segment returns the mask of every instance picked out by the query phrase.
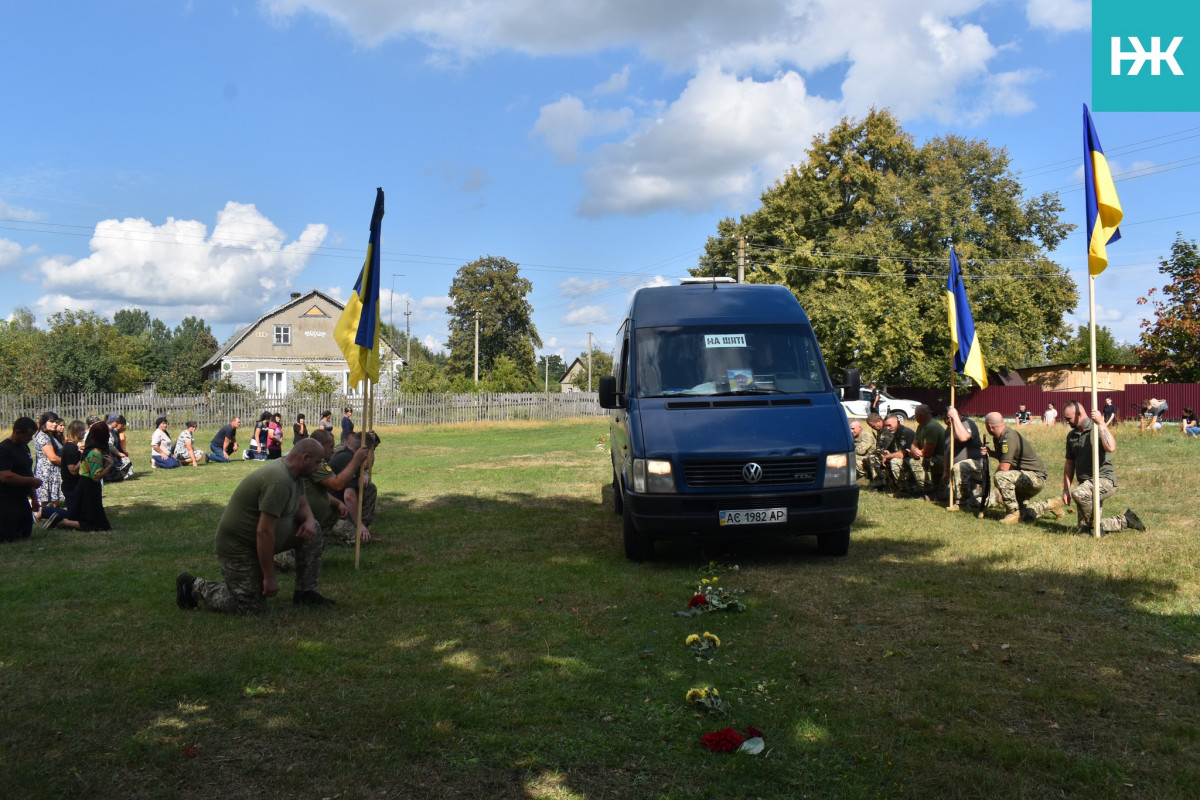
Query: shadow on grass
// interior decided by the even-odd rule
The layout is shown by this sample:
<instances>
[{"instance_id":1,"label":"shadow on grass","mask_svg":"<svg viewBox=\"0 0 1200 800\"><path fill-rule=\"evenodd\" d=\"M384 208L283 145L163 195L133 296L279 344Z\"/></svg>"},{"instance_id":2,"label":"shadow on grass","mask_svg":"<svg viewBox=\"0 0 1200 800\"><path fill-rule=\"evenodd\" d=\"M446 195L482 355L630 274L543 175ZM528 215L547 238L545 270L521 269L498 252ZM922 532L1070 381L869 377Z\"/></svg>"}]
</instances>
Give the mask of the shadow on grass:
<instances>
[{"instance_id":1,"label":"shadow on grass","mask_svg":"<svg viewBox=\"0 0 1200 800\"><path fill-rule=\"evenodd\" d=\"M1178 589L1172 580L1050 568L1022 561L1019 553L922 535L902 536L870 518L855 526L848 558L821 558L811 537L662 543L655 563L630 565L622 556L619 517L594 500L517 491L483 495L458 492L420 501L385 494L375 528L384 540L363 550L363 569L353 570L351 548L327 552L324 587L340 601L336 609L300 610L277 600L263 617L240 619L174 610L169 582L181 568L217 577L213 538L225 498L178 501L169 512L140 499L119 509L120 530L112 534L46 536L5 552L0 593L11 613L3 633L3 699L12 724L0 733L7 764L0 773L0 794L16 797L29 785L45 786L45 796L169 797L180 791L228 796L516 797L871 796L1196 796L1200 743L1194 615L1151 613L1146 606ZM687 601L699 566L710 560L737 563L736 586L749 590L749 612L681 620L670 615ZM698 743L700 733L728 724L767 730L771 758L714 763ZM718 683L736 708L726 719L697 719L680 698L696 682ZM721 632L732 654L711 664L697 663L678 643L695 625Z\"/></svg>"}]
</instances>

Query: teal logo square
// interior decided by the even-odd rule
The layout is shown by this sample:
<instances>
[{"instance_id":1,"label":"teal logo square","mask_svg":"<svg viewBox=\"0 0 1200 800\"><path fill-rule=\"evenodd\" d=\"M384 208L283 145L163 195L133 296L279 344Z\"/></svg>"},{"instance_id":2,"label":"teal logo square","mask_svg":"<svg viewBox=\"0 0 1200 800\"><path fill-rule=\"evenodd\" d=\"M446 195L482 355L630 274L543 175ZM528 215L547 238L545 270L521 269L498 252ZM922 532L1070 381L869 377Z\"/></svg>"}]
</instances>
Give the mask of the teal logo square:
<instances>
[{"instance_id":1,"label":"teal logo square","mask_svg":"<svg viewBox=\"0 0 1200 800\"><path fill-rule=\"evenodd\" d=\"M1182 112L1200 111L1200 3L1195 0L1154 0L1138 3L1127 0L1092 0L1092 107L1094 111Z\"/></svg>"}]
</instances>

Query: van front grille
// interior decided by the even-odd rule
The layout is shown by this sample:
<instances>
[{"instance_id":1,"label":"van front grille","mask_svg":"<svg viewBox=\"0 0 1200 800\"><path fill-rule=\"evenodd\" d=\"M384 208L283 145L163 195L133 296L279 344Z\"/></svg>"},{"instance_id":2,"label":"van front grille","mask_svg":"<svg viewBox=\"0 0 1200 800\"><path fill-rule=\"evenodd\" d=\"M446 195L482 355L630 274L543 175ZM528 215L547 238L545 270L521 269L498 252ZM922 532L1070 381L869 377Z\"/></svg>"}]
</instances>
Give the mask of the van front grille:
<instances>
[{"instance_id":1,"label":"van front grille","mask_svg":"<svg viewBox=\"0 0 1200 800\"><path fill-rule=\"evenodd\" d=\"M682 463L684 483L693 488L746 488L752 486L793 486L810 485L817 480L818 459L814 456L782 459L719 459L689 460ZM744 468L751 463L757 463L762 469L762 477L754 483L748 482L744 476Z\"/></svg>"}]
</instances>

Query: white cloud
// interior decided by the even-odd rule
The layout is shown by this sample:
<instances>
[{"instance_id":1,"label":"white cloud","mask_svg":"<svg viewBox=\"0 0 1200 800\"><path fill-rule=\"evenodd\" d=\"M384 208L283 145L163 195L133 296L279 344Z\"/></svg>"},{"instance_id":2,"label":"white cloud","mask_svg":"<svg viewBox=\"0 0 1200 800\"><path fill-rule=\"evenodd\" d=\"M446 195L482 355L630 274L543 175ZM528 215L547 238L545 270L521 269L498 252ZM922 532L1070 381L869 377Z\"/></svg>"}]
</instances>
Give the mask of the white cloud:
<instances>
[{"instance_id":1,"label":"white cloud","mask_svg":"<svg viewBox=\"0 0 1200 800\"><path fill-rule=\"evenodd\" d=\"M41 215L34 211L10 204L0 198L0 218L21 221L34 221L40 219Z\"/></svg>"},{"instance_id":2,"label":"white cloud","mask_svg":"<svg viewBox=\"0 0 1200 800\"><path fill-rule=\"evenodd\" d=\"M1089 30L1091 25L1091 3L1087 0L1028 0L1026 7L1026 15L1031 26L1051 29L1057 32L1064 32L1080 30Z\"/></svg>"},{"instance_id":3,"label":"white cloud","mask_svg":"<svg viewBox=\"0 0 1200 800\"><path fill-rule=\"evenodd\" d=\"M1025 86L1042 76L1033 70L992 71L1000 49L973 16L987 0L915 0L905 3L847 3L842 0L754 0L743 4L718 0L602 0L544 3L533 0L445 0L433 5L415 0L262 0L269 13L284 21L305 11L329 17L364 44L375 45L392 38L417 38L428 46L434 60L456 62L506 50L534 56L579 56L624 49L689 80L677 97L633 97L616 109L602 101L628 89L630 65L591 89L592 105L571 93L543 106L531 129L562 162L584 162L585 195L579 208L585 216L650 213L668 207L696 213L753 196L801 158L812 137L846 115L862 117L871 107L889 107L903 122L925 118L976 124L995 114L1021 114L1034 107ZM1025 11L1033 25L1077 26L1087 3L1067 0L1030 0ZM842 84L827 96L810 95L805 76L827 69L844 73ZM620 141L587 141L621 132Z\"/></svg>"},{"instance_id":4,"label":"white cloud","mask_svg":"<svg viewBox=\"0 0 1200 800\"><path fill-rule=\"evenodd\" d=\"M0 269L4 269L11 266L15 266L22 256L34 254L39 251L37 247L31 247L25 248L16 242L6 239L0 238Z\"/></svg>"},{"instance_id":5,"label":"white cloud","mask_svg":"<svg viewBox=\"0 0 1200 800\"><path fill-rule=\"evenodd\" d=\"M610 78L593 88L593 93L598 95L603 94L612 94L624 91L628 84L631 69L629 65L625 65L621 71L613 74Z\"/></svg>"},{"instance_id":6,"label":"white cloud","mask_svg":"<svg viewBox=\"0 0 1200 800\"><path fill-rule=\"evenodd\" d=\"M596 294L607 289L610 285L609 280L601 278L587 280L580 278L570 278L559 283L558 288L561 295L565 297L573 298Z\"/></svg>"},{"instance_id":7,"label":"white cloud","mask_svg":"<svg viewBox=\"0 0 1200 800\"><path fill-rule=\"evenodd\" d=\"M445 351L444 341L431 334L427 334L422 340L422 344L432 352L436 353Z\"/></svg>"},{"instance_id":8,"label":"white cloud","mask_svg":"<svg viewBox=\"0 0 1200 800\"><path fill-rule=\"evenodd\" d=\"M813 134L829 127L839 116L837 104L808 96L803 78L791 71L766 82L737 77L708 65L690 81L678 100L651 119L642 120L638 131L623 142L600 147L584 177L588 191L580 206L584 216L648 212L671 206L698 212L710 208L716 200L742 200L752 196L801 157Z\"/></svg>"},{"instance_id":9,"label":"white cloud","mask_svg":"<svg viewBox=\"0 0 1200 800\"><path fill-rule=\"evenodd\" d=\"M560 322L565 325L587 325L609 321L611 317L610 313L602 306L590 305L571 310L562 316Z\"/></svg>"},{"instance_id":10,"label":"white cloud","mask_svg":"<svg viewBox=\"0 0 1200 800\"><path fill-rule=\"evenodd\" d=\"M568 95L553 103L543 106L531 132L542 136L555 155L563 161L569 163L575 160L580 142L586 138L614 132L626 127L632 118L632 111L627 108L614 111L601 111L586 109L581 99Z\"/></svg>"},{"instance_id":11,"label":"white cloud","mask_svg":"<svg viewBox=\"0 0 1200 800\"><path fill-rule=\"evenodd\" d=\"M170 218L158 227L144 219L106 220L98 223L90 243L92 255L76 261L48 257L39 264L47 294L36 303L43 309L83 308L106 312L133 305L167 317L191 314L213 322L239 321L279 301L316 248L322 245L328 229L322 224L309 224L295 241L287 243L285 234L251 204L229 202L218 214L211 236L203 222Z\"/></svg>"}]
</instances>

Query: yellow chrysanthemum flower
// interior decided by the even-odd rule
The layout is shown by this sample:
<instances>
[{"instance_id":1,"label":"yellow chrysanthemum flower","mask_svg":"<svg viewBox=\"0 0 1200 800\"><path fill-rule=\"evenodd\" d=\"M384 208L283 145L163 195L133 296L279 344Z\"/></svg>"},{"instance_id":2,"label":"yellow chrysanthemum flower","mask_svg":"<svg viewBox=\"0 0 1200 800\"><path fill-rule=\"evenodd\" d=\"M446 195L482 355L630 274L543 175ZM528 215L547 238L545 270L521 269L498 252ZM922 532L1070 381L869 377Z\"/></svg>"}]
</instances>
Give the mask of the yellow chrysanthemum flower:
<instances>
[{"instance_id":1,"label":"yellow chrysanthemum flower","mask_svg":"<svg viewBox=\"0 0 1200 800\"><path fill-rule=\"evenodd\" d=\"M720 647L721 645L720 639L715 635L714 635L706 631L703 635L704 638L712 642L715 647Z\"/></svg>"},{"instance_id":2,"label":"yellow chrysanthemum flower","mask_svg":"<svg viewBox=\"0 0 1200 800\"><path fill-rule=\"evenodd\" d=\"M690 646L701 643L701 637L695 634L692 634L686 637L685 646Z\"/></svg>"}]
</instances>

